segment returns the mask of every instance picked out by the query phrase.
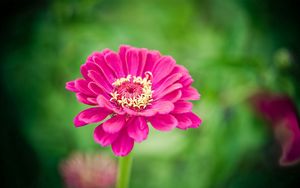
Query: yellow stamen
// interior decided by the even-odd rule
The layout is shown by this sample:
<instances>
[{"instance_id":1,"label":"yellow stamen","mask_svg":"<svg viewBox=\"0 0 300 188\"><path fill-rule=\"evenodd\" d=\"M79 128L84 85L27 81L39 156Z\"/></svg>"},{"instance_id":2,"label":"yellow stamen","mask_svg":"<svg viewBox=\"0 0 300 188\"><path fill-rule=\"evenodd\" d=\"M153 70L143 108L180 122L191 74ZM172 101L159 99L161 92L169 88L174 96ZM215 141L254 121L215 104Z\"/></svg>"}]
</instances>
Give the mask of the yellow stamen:
<instances>
[{"instance_id":1,"label":"yellow stamen","mask_svg":"<svg viewBox=\"0 0 300 188\"><path fill-rule=\"evenodd\" d=\"M145 77L143 78L139 76L133 76L129 75L126 77L121 78L117 79L112 85L117 89L115 91L111 93L111 97L110 101L114 101L116 102L123 107L131 107L139 109L144 109L147 105L151 105L152 99L152 92L153 94L152 87L152 83L149 77L153 75L149 72L147 72L146 74L145 72ZM140 84L142 87L142 93L136 96L127 98L124 96L121 97L117 90L122 84L127 82L132 82L130 83Z\"/></svg>"}]
</instances>

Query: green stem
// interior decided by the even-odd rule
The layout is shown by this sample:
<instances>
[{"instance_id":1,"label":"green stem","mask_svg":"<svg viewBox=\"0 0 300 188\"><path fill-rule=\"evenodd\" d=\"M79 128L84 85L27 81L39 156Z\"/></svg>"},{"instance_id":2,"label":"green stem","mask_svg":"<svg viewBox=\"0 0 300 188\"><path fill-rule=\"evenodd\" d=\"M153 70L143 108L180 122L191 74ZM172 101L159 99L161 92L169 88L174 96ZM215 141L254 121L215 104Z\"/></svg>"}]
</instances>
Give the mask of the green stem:
<instances>
[{"instance_id":1,"label":"green stem","mask_svg":"<svg viewBox=\"0 0 300 188\"><path fill-rule=\"evenodd\" d=\"M132 154L127 155L129 156L123 157L119 157L118 171L117 184L116 188L128 188L130 178L132 162Z\"/></svg>"}]
</instances>

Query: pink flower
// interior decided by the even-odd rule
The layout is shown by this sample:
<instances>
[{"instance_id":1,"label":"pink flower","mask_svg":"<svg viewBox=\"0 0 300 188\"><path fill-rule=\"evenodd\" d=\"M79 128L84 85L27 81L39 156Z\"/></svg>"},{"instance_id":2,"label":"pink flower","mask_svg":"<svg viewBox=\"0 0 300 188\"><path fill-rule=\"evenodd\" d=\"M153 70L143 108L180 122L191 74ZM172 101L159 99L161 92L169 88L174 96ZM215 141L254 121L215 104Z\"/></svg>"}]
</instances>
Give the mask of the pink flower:
<instances>
[{"instance_id":1,"label":"pink flower","mask_svg":"<svg viewBox=\"0 0 300 188\"><path fill-rule=\"evenodd\" d=\"M281 146L282 150L281 158L279 162L281 166L291 165L296 163L300 161L300 127L299 118L296 107L293 101L288 96L284 95L279 95L268 93L260 93L252 96L252 102L257 111L259 112L262 117L269 121L272 126L275 136Z\"/></svg>"},{"instance_id":2,"label":"pink flower","mask_svg":"<svg viewBox=\"0 0 300 188\"><path fill-rule=\"evenodd\" d=\"M75 188L106 188L113 187L116 181L117 165L115 161L107 156L100 155L96 154L91 154L73 153L69 158L65 160L60 163L60 172L63 178L66 187Z\"/></svg>"},{"instance_id":3,"label":"pink flower","mask_svg":"<svg viewBox=\"0 0 300 188\"><path fill-rule=\"evenodd\" d=\"M118 53L105 48L102 52L95 52L87 58L86 63L81 66L81 73L83 77L66 83L66 89L76 93L77 99L82 103L93 106L81 112L74 118L74 124L77 127L106 120L97 127L94 132L94 137L95 141L104 147L111 145L114 153L118 156L126 156L132 149L135 142L141 142L146 139L149 131L148 122L150 122L154 128L160 131L169 131L177 127L184 130L190 128L196 128L200 125L201 120L197 115L192 112L192 103L187 100L198 100L200 96L197 90L191 86L193 80L187 70L183 66L177 65L175 60L170 56L162 56L158 51L154 51L143 48L136 48L129 46L121 45Z\"/></svg>"}]
</instances>

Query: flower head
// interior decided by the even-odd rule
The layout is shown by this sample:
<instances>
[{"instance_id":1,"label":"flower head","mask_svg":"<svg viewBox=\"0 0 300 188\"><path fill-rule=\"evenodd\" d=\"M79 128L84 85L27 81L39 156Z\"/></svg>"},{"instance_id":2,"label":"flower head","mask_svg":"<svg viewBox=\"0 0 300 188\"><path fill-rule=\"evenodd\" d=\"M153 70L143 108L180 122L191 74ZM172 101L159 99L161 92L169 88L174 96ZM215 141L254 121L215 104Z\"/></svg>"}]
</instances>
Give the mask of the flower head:
<instances>
[{"instance_id":1,"label":"flower head","mask_svg":"<svg viewBox=\"0 0 300 188\"><path fill-rule=\"evenodd\" d=\"M281 145L282 151L281 157L279 163L283 166L290 165L300 162L300 123L298 114L296 106L290 97L286 95L281 95L269 93L268 92L255 94L251 99L252 103L255 108L263 118L270 122L275 136L278 141Z\"/></svg>"},{"instance_id":2,"label":"flower head","mask_svg":"<svg viewBox=\"0 0 300 188\"><path fill-rule=\"evenodd\" d=\"M95 141L104 147L111 145L114 153L118 156L126 156L132 149L135 142L141 142L146 139L149 131L148 122L150 122L154 128L160 131L169 131L177 127L184 130L190 128L196 128L201 124L201 119L192 112L192 103L187 100L198 100L200 96L197 90L191 86L193 80L187 70L183 66L177 65L175 60L169 56L162 56L158 51L154 51L143 48L136 48L129 46L121 45L118 53L105 48L102 52L95 52L87 58L86 63L81 66L81 73L83 77L66 83L66 88L71 91L76 93L77 99L81 102L93 106L81 112L75 117L74 122L76 127L99 122L107 118L108 119L95 128L94 135Z\"/></svg>"},{"instance_id":3,"label":"flower head","mask_svg":"<svg viewBox=\"0 0 300 188\"><path fill-rule=\"evenodd\" d=\"M109 157L97 154L93 154L73 153L69 158L65 160L60 163L60 172L63 178L66 187L75 188L108 188L113 187L116 181L117 165L115 161Z\"/></svg>"}]
</instances>

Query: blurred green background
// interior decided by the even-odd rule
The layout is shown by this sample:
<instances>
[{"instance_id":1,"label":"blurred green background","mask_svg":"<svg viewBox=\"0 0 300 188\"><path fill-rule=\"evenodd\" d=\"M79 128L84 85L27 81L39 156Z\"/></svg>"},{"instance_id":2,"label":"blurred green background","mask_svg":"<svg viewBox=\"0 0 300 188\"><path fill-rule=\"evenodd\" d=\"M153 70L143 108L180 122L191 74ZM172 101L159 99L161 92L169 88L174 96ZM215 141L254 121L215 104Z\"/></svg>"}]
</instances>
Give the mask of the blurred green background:
<instances>
[{"instance_id":1,"label":"blurred green background","mask_svg":"<svg viewBox=\"0 0 300 188\"><path fill-rule=\"evenodd\" d=\"M125 44L159 50L164 54L173 56L178 63L188 68L195 81L192 85L197 88L202 96L201 100L194 102L194 110L204 121L199 129L186 131L176 130L166 133L162 133L152 130L147 140L140 144L136 144L133 152L135 156L130 188L162 188L267 187L296 187L300 178L300 165L289 167L279 167L278 162L280 151L264 121L256 117L248 103L248 98L257 91L264 90L289 94L300 109L300 75L299 62L300 46L299 13L295 1L265 0L177 0L88 0L20 1L14 0L1 3L1 90L1 169L5 174L1 184L5 187L34 187L43 188L64 187L58 170L59 162L74 151L89 152L105 152L113 157L110 148L102 148L93 141L93 131L96 124L74 129L73 117L86 106L77 102L74 94L65 90L65 82L80 77L79 67L90 53L107 48L118 50L119 44Z\"/></svg>"}]
</instances>

